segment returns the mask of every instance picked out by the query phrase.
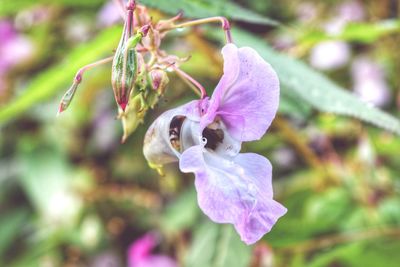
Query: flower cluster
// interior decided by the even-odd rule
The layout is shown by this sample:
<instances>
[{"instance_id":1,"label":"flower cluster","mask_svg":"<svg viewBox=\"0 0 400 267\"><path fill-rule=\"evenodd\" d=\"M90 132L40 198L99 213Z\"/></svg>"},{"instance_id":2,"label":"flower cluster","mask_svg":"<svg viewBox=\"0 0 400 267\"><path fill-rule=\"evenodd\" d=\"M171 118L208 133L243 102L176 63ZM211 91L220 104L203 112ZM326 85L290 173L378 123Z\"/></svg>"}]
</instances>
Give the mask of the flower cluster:
<instances>
[{"instance_id":1,"label":"flower cluster","mask_svg":"<svg viewBox=\"0 0 400 267\"><path fill-rule=\"evenodd\" d=\"M112 71L111 80L115 98L118 105L119 119L121 119L124 131L123 141L142 123L147 111L155 106L159 99L164 93L169 80L166 70L171 69L177 73L179 77L197 86L200 86L195 80L179 68L180 64L188 59L169 54L160 48L161 41L172 30L210 22L221 22L228 41L230 40L230 29L228 21L224 18L220 17L214 17L175 24L182 17L181 13L171 19L158 21L154 24L146 7L139 5L133 0L129 0L125 6L124 0L116 0L115 2L119 3L122 15L124 19L124 27L120 41L114 55L83 67L78 71L74 78L72 85L64 95L59 106L58 115L68 108L86 71L100 65L112 62Z\"/></svg>"},{"instance_id":2,"label":"flower cluster","mask_svg":"<svg viewBox=\"0 0 400 267\"><path fill-rule=\"evenodd\" d=\"M165 112L150 127L145 137L143 150L149 165L161 171L162 166L167 163L178 161L180 170L185 173L194 173L199 206L210 219L218 223L229 223L233 225L245 243L253 244L272 228L275 223L287 210L273 199L272 182L272 168L270 162L263 156L252 153L239 153L243 142L258 140L264 135L275 116L279 101L279 80L274 70L256 51L248 47L238 48L232 42L229 23L224 17L216 17L175 24L181 14L169 20L153 23L144 6L136 6L135 1L129 0L126 6L124 31L114 56L89 65L78 71L73 84L61 101L59 112L65 110L70 103L82 78L83 72L96 65L112 61L112 83L115 97L124 129L124 139L142 122L146 111L157 103L159 97L164 93L168 80L166 69L171 68L181 77L190 82L200 90L201 99L192 101L184 105ZM206 90L195 80L179 68L180 59L170 55L160 49L160 42L169 30L216 21L221 22L227 43L222 50L224 61L224 73L211 97L207 97Z\"/></svg>"}]
</instances>

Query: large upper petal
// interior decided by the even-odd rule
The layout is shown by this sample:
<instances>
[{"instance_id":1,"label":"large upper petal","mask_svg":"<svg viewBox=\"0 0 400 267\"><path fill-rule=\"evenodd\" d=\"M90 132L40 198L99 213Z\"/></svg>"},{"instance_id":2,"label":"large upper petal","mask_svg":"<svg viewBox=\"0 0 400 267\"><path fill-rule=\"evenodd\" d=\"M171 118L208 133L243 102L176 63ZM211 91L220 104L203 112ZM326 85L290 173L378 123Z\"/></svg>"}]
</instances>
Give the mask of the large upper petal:
<instances>
[{"instance_id":1,"label":"large upper petal","mask_svg":"<svg viewBox=\"0 0 400 267\"><path fill-rule=\"evenodd\" d=\"M239 154L235 157L223 157L198 145L190 148L182 153L179 163L180 168L182 172L191 172L195 173L195 184L198 195L198 202L200 207L207 216L212 220L218 223L232 223L244 242L248 244L252 244L259 240L265 233L269 232L279 217L285 214L286 210L282 205L273 200L272 183L271 179L272 173L272 167L268 160L262 156L253 153Z\"/></svg>"},{"instance_id":2,"label":"large upper petal","mask_svg":"<svg viewBox=\"0 0 400 267\"><path fill-rule=\"evenodd\" d=\"M279 80L276 73L270 65L253 49L249 47L238 48L233 44L227 44L222 50L224 61L224 73L213 94L208 104L208 107L201 121L201 127L205 127L209 124L213 122L216 116L220 116L226 124L231 135L235 138L241 141L248 141L260 139L265 133L275 116L279 102Z\"/></svg>"}]
</instances>

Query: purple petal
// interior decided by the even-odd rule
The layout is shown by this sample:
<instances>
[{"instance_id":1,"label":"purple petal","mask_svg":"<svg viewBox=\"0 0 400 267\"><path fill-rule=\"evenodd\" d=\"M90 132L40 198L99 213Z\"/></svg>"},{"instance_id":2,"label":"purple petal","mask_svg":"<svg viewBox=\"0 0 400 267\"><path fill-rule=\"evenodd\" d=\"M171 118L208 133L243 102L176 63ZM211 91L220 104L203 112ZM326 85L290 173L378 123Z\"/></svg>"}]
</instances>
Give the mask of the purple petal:
<instances>
[{"instance_id":1,"label":"purple petal","mask_svg":"<svg viewBox=\"0 0 400 267\"><path fill-rule=\"evenodd\" d=\"M122 18L119 10L116 4L110 1L103 5L103 6L97 16L97 23L101 26L109 26L113 25L122 21Z\"/></svg>"},{"instance_id":2,"label":"purple petal","mask_svg":"<svg viewBox=\"0 0 400 267\"><path fill-rule=\"evenodd\" d=\"M232 136L241 141L248 141L260 139L264 134L270 125L275 116L279 102L279 80L276 73L268 63L253 49L248 47L238 48L232 44L228 44L221 50L224 58L224 73L212 96L206 113L203 117L201 123L202 128L213 122L215 117L219 115L227 126Z\"/></svg>"},{"instance_id":3,"label":"purple petal","mask_svg":"<svg viewBox=\"0 0 400 267\"><path fill-rule=\"evenodd\" d=\"M128 251L128 257L129 267L176 267L177 265L175 261L171 258L167 256L161 255L156 255L152 254L152 250L155 248L159 241L156 235L151 233L149 233L134 242L130 247Z\"/></svg>"},{"instance_id":4,"label":"purple petal","mask_svg":"<svg viewBox=\"0 0 400 267\"><path fill-rule=\"evenodd\" d=\"M236 230L246 244L252 244L259 240L265 233L269 232L278 219L280 217L286 213L286 209L280 204L272 199L273 195L271 178L272 174L272 169L271 165L267 159L257 154L250 153L240 154L233 158L222 157L213 152L206 150L201 146L193 146L182 153L179 164L182 172L194 172L196 177L195 184L198 194L198 198L199 206L210 219L218 223L229 223L233 224Z\"/></svg>"},{"instance_id":5,"label":"purple petal","mask_svg":"<svg viewBox=\"0 0 400 267\"><path fill-rule=\"evenodd\" d=\"M176 267L178 266L176 262L174 260L167 256L159 255L151 255L153 256L149 256L147 259L136 262L133 264L128 267Z\"/></svg>"},{"instance_id":6,"label":"purple petal","mask_svg":"<svg viewBox=\"0 0 400 267\"><path fill-rule=\"evenodd\" d=\"M129 248L128 251L128 258L129 262L136 262L145 259L149 257L153 249L157 244L158 242L156 234L148 233L135 241Z\"/></svg>"}]
</instances>

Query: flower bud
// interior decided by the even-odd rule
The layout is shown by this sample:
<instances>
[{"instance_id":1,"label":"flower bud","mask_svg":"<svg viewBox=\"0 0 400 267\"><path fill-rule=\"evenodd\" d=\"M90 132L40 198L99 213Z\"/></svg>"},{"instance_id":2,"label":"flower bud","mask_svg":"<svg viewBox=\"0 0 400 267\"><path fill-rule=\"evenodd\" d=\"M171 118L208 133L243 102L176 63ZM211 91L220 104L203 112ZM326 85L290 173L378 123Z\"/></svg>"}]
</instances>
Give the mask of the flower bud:
<instances>
[{"instance_id":1,"label":"flower bud","mask_svg":"<svg viewBox=\"0 0 400 267\"><path fill-rule=\"evenodd\" d=\"M167 83L168 85L169 80L168 76L166 72L166 71L159 69L154 69L150 71L150 77L152 88L157 91L160 95L164 94Z\"/></svg>"},{"instance_id":2,"label":"flower bud","mask_svg":"<svg viewBox=\"0 0 400 267\"><path fill-rule=\"evenodd\" d=\"M63 96L61 102L60 102L58 111L57 116L68 108L71 102L82 79L81 75L78 74L75 78L73 84Z\"/></svg>"}]
</instances>

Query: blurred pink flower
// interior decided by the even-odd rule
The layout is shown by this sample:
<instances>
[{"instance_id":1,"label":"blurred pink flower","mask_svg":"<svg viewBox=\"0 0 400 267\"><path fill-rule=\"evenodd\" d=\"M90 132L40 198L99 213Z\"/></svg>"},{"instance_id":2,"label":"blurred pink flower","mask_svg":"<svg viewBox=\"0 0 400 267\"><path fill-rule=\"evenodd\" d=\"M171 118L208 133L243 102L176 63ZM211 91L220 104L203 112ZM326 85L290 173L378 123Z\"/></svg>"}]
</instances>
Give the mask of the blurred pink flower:
<instances>
[{"instance_id":1,"label":"blurred pink flower","mask_svg":"<svg viewBox=\"0 0 400 267\"><path fill-rule=\"evenodd\" d=\"M300 3L297 7L296 13L298 20L304 23L305 22L309 22L316 18L318 14L317 13L317 9L315 4L311 2L302 2L304 3Z\"/></svg>"},{"instance_id":2,"label":"blurred pink flower","mask_svg":"<svg viewBox=\"0 0 400 267\"><path fill-rule=\"evenodd\" d=\"M362 21L365 17L365 11L363 5L358 1L347 1L349 2L345 2L338 7L338 17L348 22L353 22Z\"/></svg>"},{"instance_id":3,"label":"blurred pink flower","mask_svg":"<svg viewBox=\"0 0 400 267\"><path fill-rule=\"evenodd\" d=\"M114 24L119 23L123 21L119 10L116 4L112 1L107 1L109 2L105 3L98 14L97 19L97 24L100 26L110 26Z\"/></svg>"},{"instance_id":4,"label":"blurred pink flower","mask_svg":"<svg viewBox=\"0 0 400 267\"><path fill-rule=\"evenodd\" d=\"M349 61L351 54L350 46L346 43L341 41L325 41L314 46L311 52L310 62L313 67L323 70L331 70L339 68L345 65ZM363 20L365 16L365 12L361 3L357 1L348 1L340 5L337 9L334 17L323 26L325 32L333 36L341 34L345 26L350 22L357 22Z\"/></svg>"},{"instance_id":5,"label":"blurred pink flower","mask_svg":"<svg viewBox=\"0 0 400 267\"><path fill-rule=\"evenodd\" d=\"M0 80L0 94L6 87L6 81L7 74L11 68L30 58L33 53L33 45L29 39L20 34L14 29L13 25L10 21L4 20L0 20Z\"/></svg>"},{"instance_id":6,"label":"blurred pink flower","mask_svg":"<svg viewBox=\"0 0 400 267\"><path fill-rule=\"evenodd\" d=\"M326 32L332 35L339 35L343 30L346 25L351 22L357 22L362 21L365 17L365 12L363 6L357 1L344 2L344 3L340 5L335 13L336 15L323 26Z\"/></svg>"},{"instance_id":7,"label":"blurred pink flower","mask_svg":"<svg viewBox=\"0 0 400 267\"><path fill-rule=\"evenodd\" d=\"M128 251L128 266L131 267L178 267L177 263L171 258L164 255L152 254L152 250L155 248L158 243L158 239L156 235L152 233L148 233L139 239L134 242L130 247Z\"/></svg>"},{"instance_id":8,"label":"blurred pink flower","mask_svg":"<svg viewBox=\"0 0 400 267\"><path fill-rule=\"evenodd\" d=\"M33 51L33 46L31 42L25 37L17 33L13 26L11 22L3 20L4 21L0 21L0 40L1 38L0 47L0 74L7 72L10 68L26 59L30 57Z\"/></svg>"},{"instance_id":9,"label":"blurred pink flower","mask_svg":"<svg viewBox=\"0 0 400 267\"><path fill-rule=\"evenodd\" d=\"M315 68L323 70L331 70L339 68L345 65L349 60L351 52L348 44L344 42L340 41L325 41L320 43L313 47L311 51L310 60L311 65Z\"/></svg>"},{"instance_id":10,"label":"blurred pink flower","mask_svg":"<svg viewBox=\"0 0 400 267\"><path fill-rule=\"evenodd\" d=\"M364 101L376 106L381 107L386 105L390 100L391 96L389 88L387 83L385 79L385 74L382 68L376 63L369 59L365 57L361 57L353 61L352 67L353 89L356 94Z\"/></svg>"}]
</instances>

